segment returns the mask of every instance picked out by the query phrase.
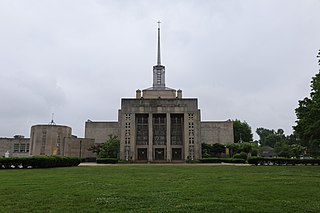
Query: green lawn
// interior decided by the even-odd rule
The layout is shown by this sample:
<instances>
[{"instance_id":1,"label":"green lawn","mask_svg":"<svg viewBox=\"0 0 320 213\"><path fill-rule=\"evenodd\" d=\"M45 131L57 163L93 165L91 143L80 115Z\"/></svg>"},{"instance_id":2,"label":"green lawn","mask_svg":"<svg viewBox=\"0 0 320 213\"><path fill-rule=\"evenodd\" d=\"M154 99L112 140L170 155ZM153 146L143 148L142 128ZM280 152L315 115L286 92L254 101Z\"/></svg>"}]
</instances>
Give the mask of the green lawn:
<instances>
[{"instance_id":1,"label":"green lawn","mask_svg":"<svg viewBox=\"0 0 320 213\"><path fill-rule=\"evenodd\" d=\"M177 165L113 165L111 166L84 167L41 169L0 170L0 212L278 212L320 212L320 166L268 166L262 167L248 166L197 166L193 165L187 166Z\"/></svg>"}]
</instances>

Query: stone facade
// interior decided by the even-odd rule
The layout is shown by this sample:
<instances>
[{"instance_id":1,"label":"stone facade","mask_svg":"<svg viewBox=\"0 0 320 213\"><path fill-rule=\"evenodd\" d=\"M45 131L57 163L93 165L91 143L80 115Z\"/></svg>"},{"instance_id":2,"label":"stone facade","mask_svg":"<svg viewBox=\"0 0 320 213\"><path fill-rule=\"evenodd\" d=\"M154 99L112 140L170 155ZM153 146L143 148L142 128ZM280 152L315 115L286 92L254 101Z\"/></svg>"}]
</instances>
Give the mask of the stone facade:
<instances>
[{"instance_id":1,"label":"stone facade","mask_svg":"<svg viewBox=\"0 0 320 213\"><path fill-rule=\"evenodd\" d=\"M85 122L85 138L91 138L95 140L95 143L104 143L109 137L109 135L112 135L119 136L119 126L118 122L93 122L89 120Z\"/></svg>"},{"instance_id":2,"label":"stone facade","mask_svg":"<svg viewBox=\"0 0 320 213\"><path fill-rule=\"evenodd\" d=\"M0 157L4 157L6 152L10 153L9 154L9 157L25 157L29 156L30 139L20 135L17 135L12 138L0 138Z\"/></svg>"},{"instance_id":3,"label":"stone facade","mask_svg":"<svg viewBox=\"0 0 320 213\"><path fill-rule=\"evenodd\" d=\"M93 158L97 155L88 150L92 145L93 147L95 140L88 138L78 138L72 134L72 130L70 127L61 125L35 125L31 127L31 131L30 138L24 138L23 136L17 135L12 138L0 138L0 157L4 157L6 152L9 152L9 157L18 157L41 156L71 156L85 158Z\"/></svg>"},{"instance_id":4,"label":"stone facade","mask_svg":"<svg viewBox=\"0 0 320 213\"><path fill-rule=\"evenodd\" d=\"M175 97L174 99L166 99L161 96L156 99L145 99L143 95L140 99L121 99L120 121L120 138L121 142L120 151L120 158L124 160L141 161L167 161L167 162L191 159L198 159L200 156L200 134L199 130L200 120L200 113L198 106L197 99L179 99Z\"/></svg>"},{"instance_id":5,"label":"stone facade","mask_svg":"<svg viewBox=\"0 0 320 213\"><path fill-rule=\"evenodd\" d=\"M72 156L84 158L95 157L95 154L87 150L90 146L94 145L94 140L85 138L78 138L72 135L72 130L70 127L61 125L35 125L31 127L30 150L30 155L33 156L42 156L40 155L50 156L54 155L59 156Z\"/></svg>"},{"instance_id":6,"label":"stone facade","mask_svg":"<svg viewBox=\"0 0 320 213\"><path fill-rule=\"evenodd\" d=\"M200 129L201 133L200 132L201 138L201 143L212 144L216 143L225 144L229 144L234 142L233 126L233 122L230 120L226 121L202 121L200 125Z\"/></svg>"},{"instance_id":7,"label":"stone facade","mask_svg":"<svg viewBox=\"0 0 320 213\"><path fill-rule=\"evenodd\" d=\"M137 162L169 162L184 161L189 159L193 160L201 158L201 143L205 143L209 144L218 143L224 144L233 143L233 125L231 121L209 122L201 122L201 115L198 106L198 100L195 98L182 98L182 91L166 87L165 82L165 66L161 65L160 48L160 28L158 28L158 48L157 63L153 68L153 82L152 87L142 90L136 90L136 98L125 98L121 99L121 107L118 113L118 122L86 122L85 133L85 137L94 139L96 143L101 143L107 141L109 133L117 136L120 140L120 156L121 160Z\"/></svg>"}]
</instances>

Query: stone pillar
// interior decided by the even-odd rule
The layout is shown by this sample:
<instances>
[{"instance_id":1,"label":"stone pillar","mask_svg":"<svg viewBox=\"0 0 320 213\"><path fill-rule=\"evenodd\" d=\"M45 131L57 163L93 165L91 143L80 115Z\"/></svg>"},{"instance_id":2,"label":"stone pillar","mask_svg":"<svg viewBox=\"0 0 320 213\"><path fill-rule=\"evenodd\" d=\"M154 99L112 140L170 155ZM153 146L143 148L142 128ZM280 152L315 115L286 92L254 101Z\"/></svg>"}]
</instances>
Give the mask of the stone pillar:
<instances>
[{"instance_id":1,"label":"stone pillar","mask_svg":"<svg viewBox=\"0 0 320 213\"><path fill-rule=\"evenodd\" d=\"M177 97L178 99L182 99L182 90L179 89L177 92Z\"/></svg>"},{"instance_id":2,"label":"stone pillar","mask_svg":"<svg viewBox=\"0 0 320 213\"><path fill-rule=\"evenodd\" d=\"M148 161L151 162L153 161L153 124L152 119L153 121L152 114L153 113L149 113L148 122L148 133L149 137L148 144Z\"/></svg>"},{"instance_id":3,"label":"stone pillar","mask_svg":"<svg viewBox=\"0 0 320 213\"><path fill-rule=\"evenodd\" d=\"M136 90L136 99L140 99L141 97L141 90L137 89L139 90Z\"/></svg>"},{"instance_id":4,"label":"stone pillar","mask_svg":"<svg viewBox=\"0 0 320 213\"><path fill-rule=\"evenodd\" d=\"M131 130L130 143L129 160L136 161L137 157L136 142L136 118L135 113L133 113L130 115Z\"/></svg>"},{"instance_id":5,"label":"stone pillar","mask_svg":"<svg viewBox=\"0 0 320 213\"><path fill-rule=\"evenodd\" d=\"M172 157L171 156L171 120L170 113L166 113L167 126L167 130L166 133L167 131L166 140L167 140L166 144L167 152L167 162L171 162Z\"/></svg>"},{"instance_id":6,"label":"stone pillar","mask_svg":"<svg viewBox=\"0 0 320 213\"><path fill-rule=\"evenodd\" d=\"M184 113L184 135L183 148L184 150L183 155L183 159L186 160L188 159L189 153L189 127L188 123L189 123L188 117L188 113Z\"/></svg>"}]
</instances>

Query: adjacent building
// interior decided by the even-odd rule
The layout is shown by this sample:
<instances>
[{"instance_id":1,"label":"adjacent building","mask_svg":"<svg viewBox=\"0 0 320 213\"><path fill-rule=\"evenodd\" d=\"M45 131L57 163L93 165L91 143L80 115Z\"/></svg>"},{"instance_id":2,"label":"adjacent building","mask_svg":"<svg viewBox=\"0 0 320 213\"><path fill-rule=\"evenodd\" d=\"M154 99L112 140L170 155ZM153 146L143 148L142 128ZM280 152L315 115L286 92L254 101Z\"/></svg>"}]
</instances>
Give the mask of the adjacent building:
<instances>
[{"instance_id":1,"label":"adjacent building","mask_svg":"<svg viewBox=\"0 0 320 213\"><path fill-rule=\"evenodd\" d=\"M50 156L54 155L59 156L73 156L77 157L86 158L95 157L95 154L88 150L90 146L94 145L94 139L80 138L75 137L77 136L72 135L72 131L71 127L66 126L62 125L56 125L53 123L46 125L35 125L31 127L30 140L30 156Z\"/></svg>"},{"instance_id":2,"label":"adjacent building","mask_svg":"<svg viewBox=\"0 0 320 213\"><path fill-rule=\"evenodd\" d=\"M20 135L16 135L12 138L0 138L0 157L5 157L6 155L9 157L25 157L29 156L30 138L25 138L24 136Z\"/></svg>"}]
</instances>

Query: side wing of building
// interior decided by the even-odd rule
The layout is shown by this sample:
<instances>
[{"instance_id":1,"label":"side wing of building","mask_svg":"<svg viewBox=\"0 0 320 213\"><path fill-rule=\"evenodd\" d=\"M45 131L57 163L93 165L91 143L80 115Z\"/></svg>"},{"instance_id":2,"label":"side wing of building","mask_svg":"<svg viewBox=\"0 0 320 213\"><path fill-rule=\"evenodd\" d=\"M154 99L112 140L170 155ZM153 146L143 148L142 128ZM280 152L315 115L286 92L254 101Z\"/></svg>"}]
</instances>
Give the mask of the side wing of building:
<instances>
[{"instance_id":1,"label":"side wing of building","mask_svg":"<svg viewBox=\"0 0 320 213\"><path fill-rule=\"evenodd\" d=\"M200 125L201 127L201 143L209 144L213 144L217 143L222 144L227 144L234 143L234 139L233 122L228 120L229 121L202 121Z\"/></svg>"},{"instance_id":2,"label":"side wing of building","mask_svg":"<svg viewBox=\"0 0 320 213\"><path fill-rule=\"evenodd\" d=\"M109 138L109 134L110 135L118 136L119 139L119 123L117 122L102 122L86 121L85 126L85 138L94 139L94 143L104 143Z\"/></svg>"},{"instance_id":3,"label":"side wing of building","mask_svg":"<svg viewBox=\"0 0 320 213\"><path fill-rule=\"evenodd\" d=\"M7 154L5 153L9 153L9 157L25 157L29 156L29 150L30 138L18 137L15 136L14 138L0 138L0 157L3 157Z\"/></svg>"}]
</instances>

